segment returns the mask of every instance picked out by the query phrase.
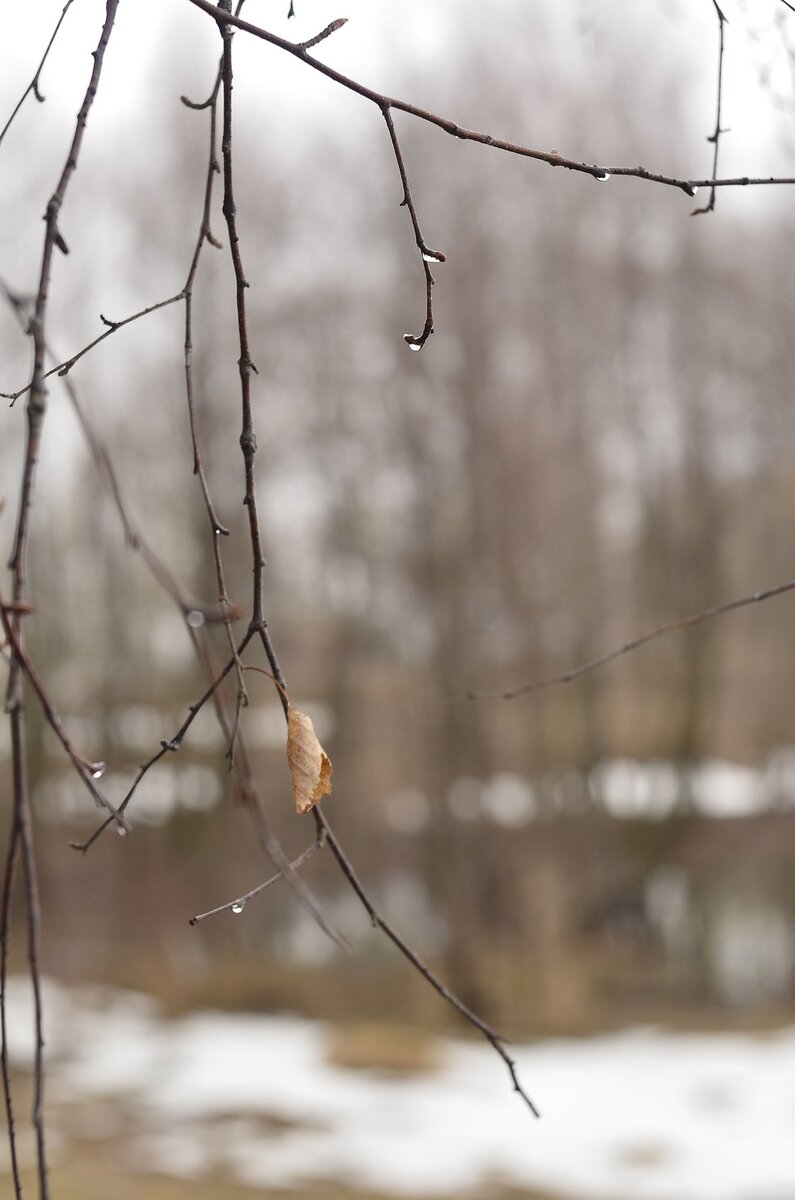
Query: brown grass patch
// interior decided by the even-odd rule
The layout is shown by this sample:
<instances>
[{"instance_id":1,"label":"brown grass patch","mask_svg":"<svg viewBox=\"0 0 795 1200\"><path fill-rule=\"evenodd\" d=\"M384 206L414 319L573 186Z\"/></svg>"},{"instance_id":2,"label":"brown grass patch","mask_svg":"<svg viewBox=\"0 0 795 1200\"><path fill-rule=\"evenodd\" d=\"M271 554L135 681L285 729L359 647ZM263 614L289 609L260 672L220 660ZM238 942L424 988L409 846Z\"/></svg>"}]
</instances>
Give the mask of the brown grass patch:
<instances>
[{"instance_id":1,"label":"brown grass patch","mask_svg":"<svg viewBox=\"0 0 795 1200\"><path fill-rule=\"evenodd\" d=\"M336 1027L331 1031L327 1052L327 1061L338 1067L354 1070L369 1070L398 1075L431 1073L439 1069L442 1062L441 1047L436 1040L416 1028L386 1023L360 1023Z\"/></svg>"}]
</instances>

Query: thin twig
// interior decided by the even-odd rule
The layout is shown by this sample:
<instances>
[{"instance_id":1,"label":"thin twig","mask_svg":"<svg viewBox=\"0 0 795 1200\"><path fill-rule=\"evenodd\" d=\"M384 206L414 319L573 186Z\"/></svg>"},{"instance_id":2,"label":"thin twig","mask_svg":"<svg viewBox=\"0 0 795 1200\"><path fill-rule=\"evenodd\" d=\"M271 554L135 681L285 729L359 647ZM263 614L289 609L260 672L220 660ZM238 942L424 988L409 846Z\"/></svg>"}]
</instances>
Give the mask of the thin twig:
<instances>
[{"instance_id":1,"label":"thin twig","mask_svg":"<svg viewBox=\"0 0 795 1200\"><path fill-rule=\"evenodd\" d=\"M319 33L307 41L298 44L301 50L306 51L318 45L344 26L347 22L349 18L338 18L330 23Z\"/></svg>"},{"instance_id":2,"label":"thin twig","mask_svg":"<svg viewBox=\"0 0 795 1200\"><path fill-rule=\"evenodd\" d=\"M190 918L189 924L194 926L211 917L226 911L231 911L237 914L241 913L249 900L285 877L289 873L281 869L262 883L233 900ZM295 871L301 866L313 855L322 848L325 842L325 830L321 830L314 842L289 864L289 871Z\"/></svg>"},{"instance_id":3,"label":"thin twig","mask_svg":"<svg viewBox=\"0 0 795 1200\"><path fill-rule=\"evenodd\" d=\"M213 679L197 702L189 707L187 716L171 739L162 739L158 750L144 763L140 766L133 782L116 810L116 814L124 814L141 782L151 768L168 753L179 751L186 734L198 714L228 674L235 667L236 657L231 657L218 676ZM84 853L88 850L111 823L109 818L99 826L87 841L82 843L70 842L71 847ZM255 630L249 628L237 648L238 656L243 651L255 634Z\"/></svg>"},{"instance_id":4,"label":"thin twig","mask_svg":"<svg viewBox=\"0 0 795 1200\"><path fill-rule=\"evenodd\" d=\"M384 918L376 908L320 809L317 805L313 810L318 827L325 833L328 844L342 872L365 909L375 927L380 929L436 992L470 1024L480 1032L504 1061L509 1071L514 1088L536 1118L541 1114L520 1083L515 1062L505 1050L505 1040L475 1013L437 977L432 970Z\"/></svg>"},{"instance_id":5,"label":"thin twig","mask_svg":"<svg viewBox=\"0 0 795 1200\"><path fill-rule=\"evenodd\" d=\"M397 164L403 188L403 198L400 205L407 208L410 216L426 282L426 315L424 327L419 335L405 334L404 339L411 349L415 351L421 350L433 330L432 289L435 283L429 263L443 263L447 259L443 252L429 248L423 237L409 182L400 144L390 110L388 106L382 110Z\"/></svg>"},{"instance_id":6,"label":"thin twig","mask_svg":"<svg viewBox=\"0 0 795 1200\"><path fill-rule=\"evenodd\" d=\"M251 623L258 628L264 623L263 606L263 577L265 562L262 544L256 495L254 465L257 447L251 400L251 375L257 371L251 357L245 294L249 286L243 266L237 227L233 175L232 132L232 95L233 89L232 30L224 19L220 24L223 43L222 72L223 122L221 147L223 166L223 212L227 227L230 254L235 278L237 325L239 349L238 367L240 382L242 417L240 444L244 462L245 484L244 504L247 508L252 558L253 587ZM231 0L222 0L221 11L236 21L225 7Z\"/></svg>"},{"instance_id":7,"label":"thin twig","mask_svg":"<svg viewBox=\"0 0 795 1200\"><path fill-rule=\"evenodd\" d=\"M712 173L713 179L717 176L720 138L722 133L727 132L722 127L723 69L724 57L724 28L728 21L716 0L712 0L713 7L717 17L719 28L719 51L718 60L716 118L714 131L707 139L713 146L713 156ZM711 186L709 202L702 207L694 209L692 215L700 215L714 211L716 196L715 186Z\"/></svg>"},{"instance_id":8,"label":"thin twig","mask_svg":"<svg viewBox=\"0 0 795 1200\"><path fill-rule=\"evenodd\" d=\"M655 628L599 656L561 674L502 691L470 691L466 697L470 699L499 699L510 700L519 696L569 682L614 660L658 638L698 625L714 618L795 590L795 579L718 605Z\"/></svg>"},{"instance_id":9,"label":"thin twig","mask_svg":"<svg viewBox=\"0 0 795 1200\"><path fill-rule=\"evenodd\" d=\"M31 81L26 88L0 133L0 145L28 96L32 92L41 104L46 100L39 88L39 80L45 63L69 8L74 0L67 0L59 17L41 60Z\"/></svg>"},{"instance_id":10,"label":"thin twig","mask_svg":"<svg viewBox=\"0 0 795 1200\"><path fill-rule=\"evenodd\" d=\"M98 764L93 763L74 748L63 721L56 709L36 668L21 641L20 633L14 628L12 617L14 606L6 606L0 592L0 622L12 651L14 660L21 666L39 700L45 719L64 749L95 802L109 812L109 822L115 822L123 832L127 832L129 827L120 812L112 804L96 784Z\"/></svg>"},{"instance_id":11,"label":"thin twig","mask_svg":"<svg viewBox=\"0 0 795 1200\"><path fill-rule=\"evenodd\" d=\"M223 116L221 145L223 169L223 212L227 227L229 247L236 287L236 302L239 355L238 363L242 418L240 444L244 462L245 488L244 502L248 515L253 580L250 630L260 637L277 681L283 688L284 682L274 655L263 611L263 580L265 564L256 494L254 465L257 447L251 396L251 374L257 370L251 358L245 293L249 286L243 267L236 216L233 169L233 129L232 96L233 90L232 31L225 22L219 22L223 44L221 70L222 78ZM273 833L269 819L253 780L249 778L244 785L244 793L262 844L278 869L284 872L299 897L325 931L340 945L347 946L345 939L334 930L299 876L292 870L281 844ZM234 741L239 725L239 711L244 692L238 691L237 716L233 724L230 746L230 761L234 760ZM231 0L222 0L221 10L227 13ZM283 691L282 702L286 706L286 695Z\"/></svg>"},{"instance_id":12,"label":"thin twig","mask_svg":"<svg viewBox=\"0 0 795 1200\"><path fill-rule=\"evenodd\" d=\"M55 365L44 374L45 380L53 375L66 376L75 364L85 355L107 338L125 326L158 310L173 304L183 299L184 295L181 291L176 295L146 307L119 321L111 321L100 314L100 318L107 327L104 332L94 339L71 357ZM16 400L27 393L32 385L28 384L15 392L0 392L0 397L10 399L12 407Z\"/></svg>"},{"instance_id":13,"label":"thin twig","mask_svg":"<svg viewBox=\"0 0 795 1200\"><path fill-rule=\"evenodd\" d=\"M40 1200L49 1199L49 1191L43 1107L44 1079L44 1045L40 977L40 914L37 870L33 844L21 652L24 648L23 620L27 605L27 558L30 516L47 393L44 376L46 351L46 322L52 262L56 247L63 249L65 244L57 224L70 179L76 169L89 114L98 86L105 54L115 18L119 0L106 0L105 22L93 57L93 66L63 170L47 206L41 265L33 315L29 327L33 345L33 367L26 409L26 441L13 553L10 565L13 579L13 598L6 629L14 632L6 702L11 727L14 820L20 841L25 883L29 975L33 991L35 1032L33 1114ZM5 1006L5 993L0 1001ZM16 1136L9 1129L9 1138Z\"/></svg>"},{"instance_id":14,"label":"thin twig","mask_svg":"<svg viewBox=\"0 0 795 1200\"><path fill-rule=\"evenodd\" d=\"M14 1105L10 1069L6 999L8 976L8 960L11 925L13 893L21 847L19 823L14 813L11 821L3 882L2 899L0 906L0 1067L2 1072L3 1090L8 1132L11 1166L16 1198L22 1196L21 1178L19 1169Z\"/></svg>"},{"instance_id":15,"label":"thin twig","mask_svg":"<svg viewBox=\"0 0 795 1200\"><path fill-rule=\"evenodd\" d=\"M195 280L205 241L219 249L221 245L212 234L210 219L214 180L220 169L216 154L218 97L221 83L222 69L220 63L214 85L207 100L198 105L181 99L195 110L210 109L209 148L200 226L183 292L185 306L184 329L184 368L186 399L193 456L193 470L198 479L209 524L219 601L222 612L230 609L220 538L228 536L229 530L220 522L212 499L199 445L194 398L193 375L193 297ZM229 647L236 660L235 664L238 688L237 712L248 701L241 664L239 659L230 620L224 623ZM230 769L233 765L237 730L235 723L230 737L228 753Z\"/></svg>"},{"instance_id":16,"label":"thin twig","mask_svg":"<svg viewBox=\"0 0 795 1200\"><path fill-rule=\"evenodd\" d=\"M436 127L453 137L486 145L496 149L604 180L612 176L631 177L679 189L692 196L695 188L712 187L736 187L795 184L795 177L754 177L744 176L722 179L682 178L651 171L643 167L609 166L569 159L557 151L546 151L515 143L464 127L446 117L431 112L420 107L376 91L338 71L313 57L297 43L291 42L263 28L219 10L210 0L187 0L219 23L234 26L293 56L346 89L373 103L382 111L387 108L404 112Z\"/></svg>"},{"instance_id":17,"label":"thin twig","mask_svg":"<svg viewBox=\"0 0 795 1200\"><path fill-rule=\"evenodd\" d=\"M321 905L300 875L291 869L286 853L272 829L262 797L256 783L250 762L243 729L238 730L237 741L238 752L231 767L238 778L238 791L241 802L245 805L254 825L263 850L277 868L302 905L327 936L346 952L351 950L350 943L329 921ZM231 723L224 700L224 682L212 696L218 718L227 740L231 744ZM208 642L196 639L196 648L211 678L218 672Z\"/></svg>"},{"instance_id":18,"label":"thin twig","mask_svg":"<svg viewBox=\"0 0 795 1200\"><path fill-rule=\"evenodd\" d=\"M224 173L224 211L235 275L240 355L239 362L243 415L243 427L240 440L245 463L246 489L245 501L249 515L254 581L252 613L252 627L257 629L281 695L282 705L286 715L288 706L286 684L262 610L262 579L264 564L257 511L253 468L256 445L250 394L251 363L246 318L245 293L248 286L243 269L237 230L232 168L232 94L233 78L231 48L232 37L228 21L218 18L223 41L223 86L224 108L222 146ZM318 840L325 835L341 869L372 919L434 988L488 1039L509 1067L514 1087L535 1114L536 1110L519 1083L514 1063L507 1054L498 1035L442 984L428 967L377 912L341 847L332 834L318 806L313 809ZM402 158L386 104L382 109L390 132L406 193L408 185ZM412 203L410 210L420 248L425 247ZM276 864L289 870L289 864Z\"/></svg>"},{"instance_id":19,"label":"thin twig","mask_svg":"<svg viewBox=\"0 0 795 1200\"><path fill-rule=\"evenodd\" d=\"M141 532L131 513L123 494L117 473L107 446L79 397L72 378L64 377L64 386L101 478L107 487L119 516L127 544L142 557L155 579L174 602L187 621L197 612L203 621L213 624L222 622L226 624L239 618L239 611L227 599L217 607L204 603L189 595ZM0 277L0 289L5 295L23 327L25 326L24 307L19 298ZM47 351L50 360L58 358L48 345ZM47 372L46 378L53 374L52 370Z\"/></svg>"}]
</instances>

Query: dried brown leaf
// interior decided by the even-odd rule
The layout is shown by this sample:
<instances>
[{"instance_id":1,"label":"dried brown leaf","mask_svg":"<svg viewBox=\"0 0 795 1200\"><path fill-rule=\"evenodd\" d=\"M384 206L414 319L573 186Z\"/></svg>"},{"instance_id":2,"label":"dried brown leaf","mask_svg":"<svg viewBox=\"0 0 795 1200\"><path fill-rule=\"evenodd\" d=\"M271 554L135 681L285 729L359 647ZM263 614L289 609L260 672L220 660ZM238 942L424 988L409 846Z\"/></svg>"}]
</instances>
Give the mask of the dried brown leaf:
<instances>
[{"instance_id":1,"label":"dried brown leaf","mask_svg":"<svg viewBox=\"0 0 795 1200\"><path fill-rule=\"evenodd\" d=\"M304 712L288 705L288 731L287 756L292 778L293 799L297 813L306 814L326 795L331 793L332 764L317 738L311 719Z\"/></svg>"}]
</instances>

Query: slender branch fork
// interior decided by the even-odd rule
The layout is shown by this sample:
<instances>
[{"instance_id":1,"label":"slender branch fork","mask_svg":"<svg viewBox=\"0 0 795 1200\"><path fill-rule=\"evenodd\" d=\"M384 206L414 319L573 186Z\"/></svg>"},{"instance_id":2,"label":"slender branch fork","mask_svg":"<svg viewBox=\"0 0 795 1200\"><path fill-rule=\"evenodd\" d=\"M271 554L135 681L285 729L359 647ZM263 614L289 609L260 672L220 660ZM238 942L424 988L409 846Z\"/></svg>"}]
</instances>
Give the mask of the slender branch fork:
<instances>
[{"instance_id":1,"label":"slender branch fork","mask_svg":"<svg viewBox=\"0 0 795 1200\"><path fill-rule=\"evenodd\" d=\"M614 177L631 177L679 189L692 198L702 188L710 188L710 201L702 208L694 210L694 215L714 211L716 188L795 184L795 177L750 177L716 178L720 138L723 83L724 31L727 20L716 0L712 0L719 24L719 51L716 126L709 138L714 147L712 176L707 179L675 177L651 171L641 166L634 167L591 164L567 158L556 150L546 151L511 142L480 131L469 129L448 118L370 88L314 58L308 51L346 23L342 19L332 22L316 37L300 43L294 43L228 12L229 5L222 0L217 6L209 0L188 1L215 19L221 28L235 27L293 56L339 85L376 105L384 117L404 191L402 204L408 208L416 241L421 254L425 278L426 310L424 326L419 334L406 333L403 338L411 351L421 350L434 330L432 292L434 281L429 264L445 262L445 254L428 248L423 239L402 153L391 111L401 111L421 121L435 126L458 139L476 142L512 154L529 158L604 181Z\"/></svg>"},{"instance_id":2,"label":"slender branch fork","mask_svg":"<svg viewBox=\"0 0 795 1200\"><path fill-rule=\"evenodd\" d=\"M759 177L741 176L722 179L712 178L684 178L651 171L641 166L632 167L591 164L567 158L556 150L546 151L515 143L462 126L450 119L412 104L376 91L319 61L308 53L308 43L293 43L263 28L231 15L221 17L217 8L208 0L187 0L217 21L223 21L292 55L338 84L376 105L381 110L388 109L404 112L459 139L477 142L508 153L525 157L603 180L612 177L631 177L679 189L692 196L697 189L711 187L736 187L795 184L795 177Z\"/></svg>"}]
</instances>

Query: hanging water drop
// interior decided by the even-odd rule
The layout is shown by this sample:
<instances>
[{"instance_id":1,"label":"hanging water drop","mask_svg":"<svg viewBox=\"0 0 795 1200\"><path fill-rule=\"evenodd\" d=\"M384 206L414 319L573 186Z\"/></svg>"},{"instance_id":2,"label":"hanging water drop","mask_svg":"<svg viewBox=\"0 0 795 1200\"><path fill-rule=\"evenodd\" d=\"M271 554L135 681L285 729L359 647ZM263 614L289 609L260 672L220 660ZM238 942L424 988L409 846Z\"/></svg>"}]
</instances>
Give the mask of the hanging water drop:
<instances>
[{"instance_id":1,"label":"hanging water drop","mask_svg":"<svg viewBox=\"0 0 795 1200\"><path fill-rule=\"evenodd\" d=\"M204 614L200 611L195 609L188 612L186 619L189 626L195 629L201 628L205 622Z\"/></svg>"},{"instance_id":2,"label":"hanging water drop","mask_svg":"<svg viewBox=\"0 0 795 1200\"><path fill-rule=\"evenodd\" d=\"M245 901L239 900L234 902L231 906L231 910L233 914L239 915L244 911L245 905Z\"/></svg>"},{"instance_id":3,"label":"hanging water drop","mask_svg":"<svg viewBox=\"0 0 795 1200\"><path fill-rule=\"evenodd\" d=\"M695 197L699 191L699 187L696 185L688 184L685 188L686 193L691 197Z\"/></svg>"},{"instance_id":4,"label":"hanging water drop","mask_svg":"<svg viewBox=\"0 0 795 1200\"><path fill-rule=\"evenodd\" d=\"M408 333L403 335L406 343L411 351L418 352L422 349L422 342L414 335Z\"/></svg>"},{"instance_id":5,"label":"hanging water drop","mask_svg":"<svg viewBox=\"0 0 795 1200\"><path fill-rule=\"evenodd\" d=\"M100 761L90 764L91 779L100 779L103 775L106 769L106 763L103 761Z\"/></svg>"},{"instance_id":6,"label":"hanging water drop","mask_svg":"<svg viewBox=\"0 0 795 1200\"><path fill-rule=\"evenodd\" d=\"M119 837L126 837L128 832L127 828L120 824L117 824L116 831Z\"/></svg>"},{"instance_id":7,"label":"hanging water drop","mask_svg":"<svg viewBox=\"0 0 795 1200\"><path fill-rule=\"evenodd\" d=\"M595 175L594 178L598 181L608 181L611 177L611 173L605 170L603 170Z\"/></svg>"},{"instance_id":8,"label":"hanging water drop","mask_svg":"<svg viewBox=\"0 0 795 1200\"><path fill-rule=\"evenodd\" d=\"M446 260L446 256L443 252L431 249L427 247L422 247L422 258L427 263L444 263Z\"/></svg>"}]
</instances>

